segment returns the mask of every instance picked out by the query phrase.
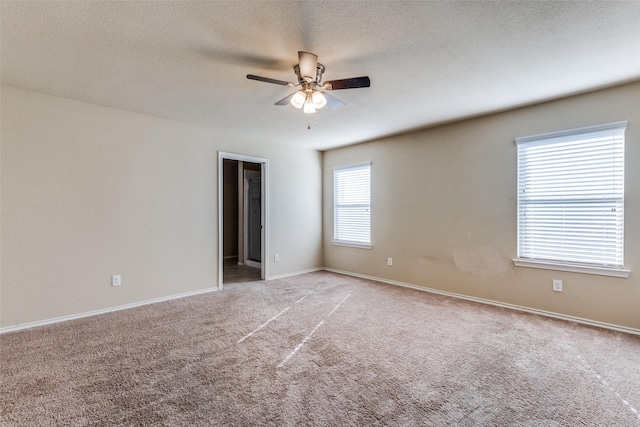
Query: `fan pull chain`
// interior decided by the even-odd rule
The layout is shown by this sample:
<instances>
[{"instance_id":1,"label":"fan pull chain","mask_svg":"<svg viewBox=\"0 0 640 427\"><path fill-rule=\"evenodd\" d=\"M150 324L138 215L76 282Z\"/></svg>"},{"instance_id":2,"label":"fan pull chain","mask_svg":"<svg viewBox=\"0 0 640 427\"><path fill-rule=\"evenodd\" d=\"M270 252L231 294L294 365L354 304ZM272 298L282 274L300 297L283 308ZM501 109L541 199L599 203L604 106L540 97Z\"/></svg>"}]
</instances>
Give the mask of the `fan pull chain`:
<instances>
[{"instance_id":1,"label":"fan pull chain","mask_svg":"<svg viewBox=\"0 0 640 427\"><path fill-rule=\"evenodd\" d=\"M316 110L315 115L315 125L317 128L318 124L318 114ZM309 130L311 129L310 120L308 122L307 129Z\"/></svg>"}]
</instances>

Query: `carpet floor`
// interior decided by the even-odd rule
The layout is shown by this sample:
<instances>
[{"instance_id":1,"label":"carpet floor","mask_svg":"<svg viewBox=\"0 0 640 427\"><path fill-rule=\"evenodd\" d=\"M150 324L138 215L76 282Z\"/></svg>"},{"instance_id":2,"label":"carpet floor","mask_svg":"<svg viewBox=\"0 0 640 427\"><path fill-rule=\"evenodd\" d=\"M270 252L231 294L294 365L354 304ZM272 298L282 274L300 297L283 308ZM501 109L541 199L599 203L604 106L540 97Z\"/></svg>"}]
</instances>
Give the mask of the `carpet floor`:
<instances>
[{"instance_id":1,"label":"carpet floor","mask_svg":"<svg viewBox=\"0 0 640 427\"><path fill-rule=\"evenodd\" d=\"M634 336L326 272L317 272L278 280L230 285L216 292L0 335L0 426L105 425L146 426L301 426L417 426L640 426L640 337Z\"/></svg>"}]
</instances>

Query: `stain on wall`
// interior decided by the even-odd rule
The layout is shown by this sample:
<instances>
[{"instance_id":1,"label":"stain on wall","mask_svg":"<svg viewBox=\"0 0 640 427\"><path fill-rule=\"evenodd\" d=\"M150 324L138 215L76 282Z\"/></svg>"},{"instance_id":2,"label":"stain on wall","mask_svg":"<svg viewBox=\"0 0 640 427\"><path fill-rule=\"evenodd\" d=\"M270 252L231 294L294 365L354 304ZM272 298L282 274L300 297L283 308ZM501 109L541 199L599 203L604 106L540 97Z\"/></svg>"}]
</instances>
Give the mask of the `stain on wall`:
<instances>
[{"instance_id":1,"label":"stain on wall","mask_svg":"<svg viewBox=\"0 0 640 427\"><path fill-rule=\"evenodd\" d=\"M503 277L507 276L513 273L508 259L504 259L496 249L489 245L485 245L470 249L456 248L453 251L453 258L455 267L460 271L474 275L483 279Z\"/></svg>"}]
</instances>

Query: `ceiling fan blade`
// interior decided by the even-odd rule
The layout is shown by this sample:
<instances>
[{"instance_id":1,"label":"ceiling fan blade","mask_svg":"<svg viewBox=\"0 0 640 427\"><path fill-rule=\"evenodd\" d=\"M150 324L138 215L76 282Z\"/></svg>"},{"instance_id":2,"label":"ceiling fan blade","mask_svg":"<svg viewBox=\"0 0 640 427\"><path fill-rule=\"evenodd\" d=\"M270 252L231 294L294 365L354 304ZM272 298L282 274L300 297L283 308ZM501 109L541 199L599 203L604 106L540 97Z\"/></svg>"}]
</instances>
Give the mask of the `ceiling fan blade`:
<instances>
[{"instance_id":1,"label":"ceiling fan blade","mask_svg":"<svg viewBox=\"0 0 640 427\"><path fill-rule=\"evenodd\" d=\"M370 80L368 76L362 76L364 77L359 77L328 81L324 83L323 87L328 90L333 90L348 89L357 88L370 87Z\"/></svg>"},{"instance_id":2,"label":"ceiling fan blade","mask_svg":"<svg viewBox=\"0 0 640 427\"><path fill-rule=\"evenodd\" d=\"M327 105L333 110L336 110L345 106L345 105L346 104L337 98L325 92L321 93L323 94L327 101Z\"/></svg>"},{"instance_id":3,"label":"ceiling fan blade","mask_svg":"<svg viewBox=\"0 0 640 427\"><path fill-rule=\"evenodd\" d=\"M299 51L299 68L301 77L310 77L314 82L316 78L317 68L317 55L307 52Z\"/></svg>"},{"instance_id":4,"label":"ceiling fan blade","mask_svg":"<svg viewBox=\"0 0 640 427\"><path fill-rule=\"evenodd\" d=\"M259 81L276 84L285 86L290 85L288 86L293 86L293 84L292 83L280 80L268 78L250 74L249 73L246 77L249 79Z\"/></svg>"},{"instance_id":5,"label":"ceiling fan blade","mask_svg":"<svg viewBox=\"0 0 640 427\"><path fill-rule=\"evenodd\" d=\"M298 92L294 92L281 100L275 103L274 105L283 106L281 105L286 105L290 104L290 102L291 98Z\"/></svg>"}]
</instances>

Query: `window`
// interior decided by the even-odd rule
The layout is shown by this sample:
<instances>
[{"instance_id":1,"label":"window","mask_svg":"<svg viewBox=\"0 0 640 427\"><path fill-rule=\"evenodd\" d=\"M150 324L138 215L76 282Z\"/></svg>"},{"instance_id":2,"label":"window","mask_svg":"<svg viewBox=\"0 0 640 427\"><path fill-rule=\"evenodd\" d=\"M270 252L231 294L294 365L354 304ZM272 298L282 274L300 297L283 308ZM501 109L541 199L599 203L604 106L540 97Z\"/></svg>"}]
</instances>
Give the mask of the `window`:
<instances>
[{"instance_id":1,"label":"window","mask_svg":"<svg viewBox=\"0 0 640 427\"><path fill-rule=\"evenodd\" d=\"M624 169L624 136L627 122L614 123L530 137L516 138L518 162L518 259L514 260L515 265L627 277L630 271L623 269Z\"/></svg>"},{"instance_id":2,"label":"window","mask_svg":"<svg viewBox=\"0 0 640 427\"><path fill-rule=\"evenodd\" d=\"M334 168L334 244L341 245L371 248L370 227L370 163Z\"/></svg>"}]
</instances>

